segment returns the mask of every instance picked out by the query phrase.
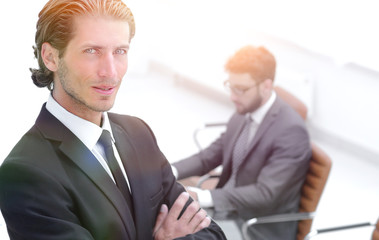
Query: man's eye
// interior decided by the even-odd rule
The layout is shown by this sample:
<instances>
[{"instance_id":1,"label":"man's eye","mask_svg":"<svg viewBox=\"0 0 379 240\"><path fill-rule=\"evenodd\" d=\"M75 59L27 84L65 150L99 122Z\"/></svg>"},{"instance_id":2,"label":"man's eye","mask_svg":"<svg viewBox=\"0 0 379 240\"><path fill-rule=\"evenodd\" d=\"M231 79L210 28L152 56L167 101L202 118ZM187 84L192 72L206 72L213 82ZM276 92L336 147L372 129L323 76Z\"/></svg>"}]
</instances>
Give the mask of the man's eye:
<instances>
[{"instance_id":1,"label":"man's eye","mask_svg":"<svg viewBox=\"0 0 379 240\"><path fill-rule=\"evenodd\" d=\"M243 92L247 90L247 88L235 88L237 92L238 91Z\"/></svg>"},{"instance_id":2,"label":"man's eye","mask_svg":"<svg viewBox=\"0 0 379 240\"><path fill-rule=\"evenodd\" d=\"M117 49L115 52L115 54L119 54L123 55L127 53L128 52L124 49Z\"/></svg>"},{"instance_id":3,"label":"man's eye","mask_svg":"<svg viewBox=\"0 0 379 240\"><path fill-rule=\"evenodd\" d=\"M87 49L83 52L87 53L92 54L96 53L96 50L92 48L88 49Z\"/></svg>"}]
</instances>

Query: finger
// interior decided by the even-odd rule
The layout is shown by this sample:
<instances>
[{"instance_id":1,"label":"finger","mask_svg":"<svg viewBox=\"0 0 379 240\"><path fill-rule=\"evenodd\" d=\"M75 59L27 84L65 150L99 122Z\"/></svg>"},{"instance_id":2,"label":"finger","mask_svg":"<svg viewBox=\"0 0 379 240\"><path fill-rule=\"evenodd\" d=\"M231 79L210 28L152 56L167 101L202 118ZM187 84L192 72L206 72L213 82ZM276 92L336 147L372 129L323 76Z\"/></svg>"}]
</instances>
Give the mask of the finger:
<instances>
[{"instance_id":1,"label":"finger","mask_svg":"<svg viewBox=\"0 0 379 240\"><path fill-rule=\"evenodd\" d=\"M153 235L154 237L156 233L160 228L168 214L168 207L164 204L162 204L160 211L157 217L155 225L153 231Z\"/></svg>"},{"instance_id":2,"label":"finger","mask_svg":"<svg viewBox=\"0 0 379 240\"><path fill-rule=\"evenodd\" d=\"M209 227L209 226L211 222L211 220L209 216L208 216L204 218L203 221L202 220L195 229L193 233L195 233L205 228Z\"/></svg>"},{"instance_id":3,"label":"finger","mask_svg":"<svg viewBox=\"0 0 379 240\"><path fill-rule=\"evenodd\" d=\"M198 212L200 208L199 203L195 201L192 201L190 205L189 204L183 213L179 220L180 220L182 224L189 224L192 219ZM192 226L195 227L197 226Z\"/></svg>"},{"instance_id":4,"label":"finger","mask_svg":"<svg viewBox=\"0 0 379 240\"><path fill-rule=\"evenodd\" d=\"M192 217L192 218L188 224L190 228L191 228L193 232L195 231L199 224L201 224L203 220L207 217L207 214L205 210L201 209Z\"/></svg>"},{"instance_id":5,"label":"finger","mask_svg":"<svg viewBox=\"0 0 379 240\"><path fill-rule=\"evenodd\" d=\"M189 193L185 192L182 192L175 201L168 213L167 219L168 217L170 221L176 221L178 218L184 206L188 200L189 198Z\"/></svg>"}]
</instances>

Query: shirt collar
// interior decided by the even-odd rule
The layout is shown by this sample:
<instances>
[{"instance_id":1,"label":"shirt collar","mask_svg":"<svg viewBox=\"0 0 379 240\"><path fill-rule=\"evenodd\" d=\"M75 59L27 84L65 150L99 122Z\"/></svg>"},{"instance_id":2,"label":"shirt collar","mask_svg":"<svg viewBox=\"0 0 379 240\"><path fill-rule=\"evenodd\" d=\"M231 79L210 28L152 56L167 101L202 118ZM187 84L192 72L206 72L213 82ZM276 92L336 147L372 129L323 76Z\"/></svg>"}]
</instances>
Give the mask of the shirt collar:
<instances>
[{"instance_id":1,"label":"shirt collar","mask_svg":"<svg viewBox=\"0 0 379 240\"><path fill-rule=\"evenodd\" d=\"M266 103L265 103L261 106L255 111L250 114L250 116L255 123L259 125L263 120L265 116L273 104L276 98L276 94L273 90L272 93L270 97Z\"/></svg>"},{"instance_id":2,"label":"shirt collar","mask_svg":"<svg viewBox=\"0 0 379 240\"><path fill-rule=\"evenodd\" d=\"M92 150L96 144L101 135L103 130L108 130L111 134L113 142L114 141L109 120L107 113L103 113L102 120L103 118L102 124L102 128L91 122L81 118L69 112L65 109L53 98L50 93L46 106L47 110L60 121L73 133L81 140L88 149Z\"/></svg>"}]
</instances>

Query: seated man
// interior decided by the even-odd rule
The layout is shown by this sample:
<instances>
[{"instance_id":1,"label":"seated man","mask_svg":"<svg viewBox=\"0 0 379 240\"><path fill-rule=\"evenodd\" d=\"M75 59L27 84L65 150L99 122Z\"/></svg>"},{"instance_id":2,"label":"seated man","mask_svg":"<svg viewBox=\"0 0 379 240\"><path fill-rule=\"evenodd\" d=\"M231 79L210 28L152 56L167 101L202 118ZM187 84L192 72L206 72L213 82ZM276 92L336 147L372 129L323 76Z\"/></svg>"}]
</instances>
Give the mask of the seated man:
<instances>
[{"instance_id":1,"label":"seated man","mask_svg":"<svg viewBox=\"0 0 379 240\"><path fill-rule=\"evenodd\" d=\"M191 195L199 201L201 207L213 208L217 212L225 211L238 213L239 218L243 220L255 217L273 214L297 212L300 198L300 190L306 175L311 155L311 150L309 138L303 119L273 91L273 83L275 75L276 62L274 57L268 50L263 47L246 46L237 51L227 62L225 68L229 75L228 80L224 83L226 88L230 91L230 99L235 104L236 112L230 119L225 132L207 148L196 154L173 164L173 169L176 173L178 180L192 176L202 176L222 164L223 168L216 190L203 190L192 188ZM295 239L297 227L295 223L279 223L273 224L258 225L253 229L249 229L249 234L255 239Z\"/></svg>"}]
</instances>

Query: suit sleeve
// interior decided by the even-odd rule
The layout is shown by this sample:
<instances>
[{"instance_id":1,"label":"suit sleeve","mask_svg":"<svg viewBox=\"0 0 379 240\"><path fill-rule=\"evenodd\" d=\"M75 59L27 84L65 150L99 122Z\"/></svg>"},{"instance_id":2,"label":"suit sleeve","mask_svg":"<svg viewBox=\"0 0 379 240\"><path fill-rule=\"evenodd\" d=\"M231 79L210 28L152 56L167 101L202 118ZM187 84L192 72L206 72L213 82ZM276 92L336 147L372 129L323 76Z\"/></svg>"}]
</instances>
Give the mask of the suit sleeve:
<instances>
[{"instance_id":1,"label":"suit sleeve","mask_svg":"<svg viewBox=\"0 0 379 240\"><path fill-rule=\"evenodd\" d=\"M166 195L166 202L170 208L173 204L179 195L185 190L182 185L176 182L176 180L171 171L171 168L168 162L166 163L162 170L162 172L166 177L164 185L167 192ZM219 226L212 220L210 226L204 229L193 234L188 235L177 239L186 240L221 240L226 238L223 232ZM190 199L187 203L185 208L194 200Z\"/></svg>"},{"instance_id":2,"label":"suit sleeve","mask_svg":"<svg viewBox=\"0 0 379 240\"><path fill-rule=\"evenodd\" d=\"M228 137L226 132L223 132L214 142L204 149L198 153L174 163L173 162L173 166L178 170L178 180L189 177L194 176L202 176L208 173L212 170L223 164L223 155L228 143ZM241 117L238 113L234 113L226 124L226 129L231 129L231 131L235 131L238 126L235 122L240 120L235 120Z\"/></svg>"},{"instance_id":3,"label":"suit sleeve","mask_svg":"<svg viewBox=\"0 0 379 240\"><path fill-rule=\"evenodd\" d=\"M277 134L278 135L275 139L269 156L261 170L256 182L252 184L242 186L231 189L216 189L211 191L212 196L215 206L215 210L231 211L245 209L251 209L256 212L260 212L264 209L272 209L279 204L290 194L295 194L299 192L307 171L311 154L308 134L305 128L295 125Z\"/></svg>"},{"instance_id":4,"label":"suit sleeve","mask_svg":"<svg viewBox=\"0 0 379 240\"><path fill-rule=\"evenodd\" d=\"M9 162L4 162L0 169L0 204L3 216L7 223L8 232L10 239L14 240L23 239L34 239L45 240L54 239L58 240L62 239L74 239L93 240L92 236L86 229L81 226L79 221L76 216L70 209L71 206L68 194L61 185L55 182L55 180L36 167L29 164Z\"/></svg>"},{"instance_id":5,"label":"suit sleeve","mask_svg":"<svg viewBox=\"0 0 379 240\"><path fill-rule=\"evenodd\" d=\"M194 176L202 176L206 174L215 168L222 164L223 144L223 139L224 133L219 138L215 140L212 144L205 149L200 152L180 161L173 163L173 165L178 171L178 180L189 177Z\"/></svg>"}]
</instances>

